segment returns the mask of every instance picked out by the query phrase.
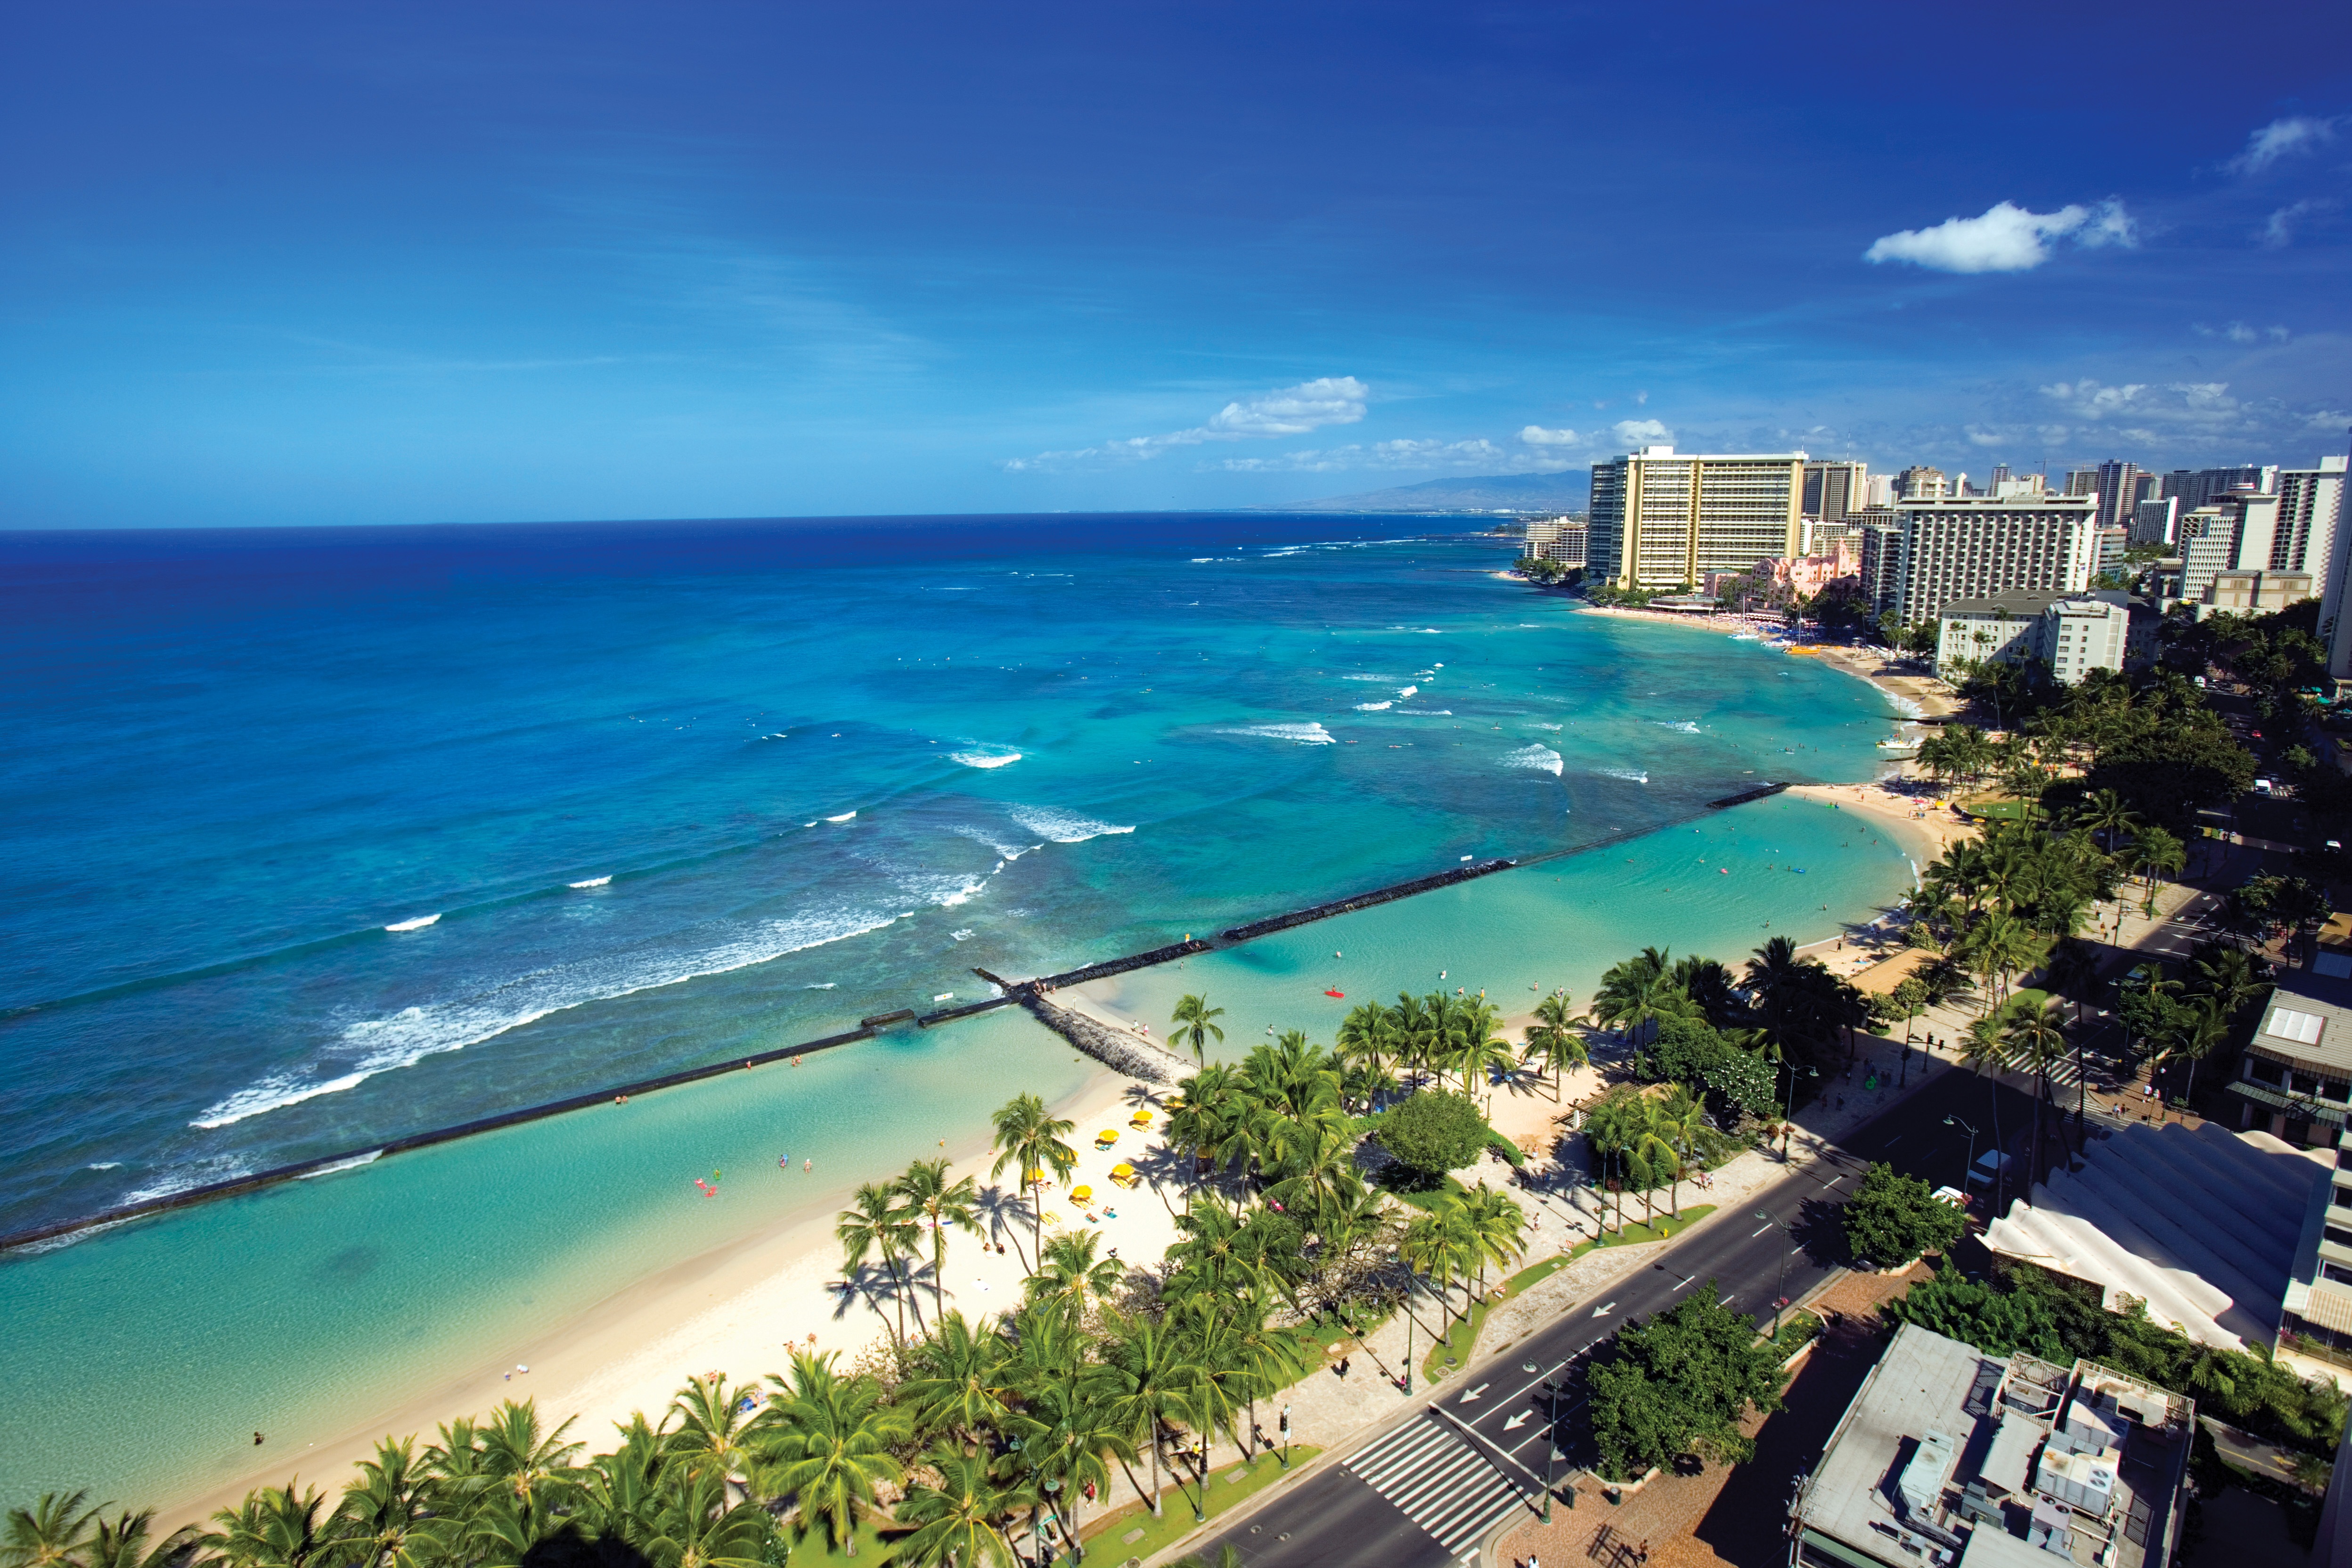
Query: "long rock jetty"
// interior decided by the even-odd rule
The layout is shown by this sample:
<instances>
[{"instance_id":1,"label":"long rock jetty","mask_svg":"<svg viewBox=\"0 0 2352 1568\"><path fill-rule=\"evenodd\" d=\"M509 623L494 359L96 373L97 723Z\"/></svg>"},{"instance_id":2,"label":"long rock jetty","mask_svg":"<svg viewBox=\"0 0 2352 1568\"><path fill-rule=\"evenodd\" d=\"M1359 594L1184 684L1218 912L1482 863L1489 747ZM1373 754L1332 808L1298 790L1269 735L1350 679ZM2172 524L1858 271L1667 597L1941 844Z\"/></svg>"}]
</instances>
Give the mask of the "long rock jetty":
<instances>
[{"instance_id":1,"label":"long rock jetty","mask_svg":"<svg viewBox=\"0 0 2352 1568\"><path fill-rule=\"evenodd\" d=\"M1193 1070L1193 1064L1152 1042L1052 1003L1033 985L1019 988L1016 994L1021 1003L1045 1026L1068 1040L1075 1047L1124 1075L1157 1083L1172 1084Z\"/></svg>"}]
</instances>

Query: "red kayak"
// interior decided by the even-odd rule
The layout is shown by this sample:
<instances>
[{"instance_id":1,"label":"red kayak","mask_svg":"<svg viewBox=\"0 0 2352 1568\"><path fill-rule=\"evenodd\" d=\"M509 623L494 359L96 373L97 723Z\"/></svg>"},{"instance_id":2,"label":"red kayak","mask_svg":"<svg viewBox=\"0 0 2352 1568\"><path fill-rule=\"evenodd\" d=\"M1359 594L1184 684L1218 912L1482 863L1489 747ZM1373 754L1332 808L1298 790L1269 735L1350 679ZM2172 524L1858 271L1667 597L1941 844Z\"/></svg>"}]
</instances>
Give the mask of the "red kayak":
<instances>
[{"instance_id":1,"label":"red kayak","mask_svg":"<svg viewBox=\"0 0 2352 1568\"><path fill-rule=\"evenodd\" d=\"M1344 993L1337 990L1327 990L1324 994L1328 996L1334 998L1344 998Z\"/></svg>"}]
</instances>

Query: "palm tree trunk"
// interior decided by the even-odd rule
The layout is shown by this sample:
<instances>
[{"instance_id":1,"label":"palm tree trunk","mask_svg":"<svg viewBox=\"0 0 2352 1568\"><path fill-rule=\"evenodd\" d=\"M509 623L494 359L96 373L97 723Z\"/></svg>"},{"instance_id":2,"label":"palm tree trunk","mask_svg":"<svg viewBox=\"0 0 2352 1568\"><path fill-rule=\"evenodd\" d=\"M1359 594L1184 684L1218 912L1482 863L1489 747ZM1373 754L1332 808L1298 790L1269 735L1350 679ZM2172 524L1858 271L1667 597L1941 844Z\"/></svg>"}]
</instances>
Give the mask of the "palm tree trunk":
<instances>
[{"instance_id":1,"label":"palm tree trunk","mask_svg":"<svg viewBox=\"0 0 2352 1568\"><path fill-rule=\"evenodd\" d=\"M1157 1417L1153 1416L1150 1435L1151 1484L1150 1505L1153 1517L1161 1517L1163 1512L1160 1496L1160 1437Z\"/></svg>"}]
</instances>

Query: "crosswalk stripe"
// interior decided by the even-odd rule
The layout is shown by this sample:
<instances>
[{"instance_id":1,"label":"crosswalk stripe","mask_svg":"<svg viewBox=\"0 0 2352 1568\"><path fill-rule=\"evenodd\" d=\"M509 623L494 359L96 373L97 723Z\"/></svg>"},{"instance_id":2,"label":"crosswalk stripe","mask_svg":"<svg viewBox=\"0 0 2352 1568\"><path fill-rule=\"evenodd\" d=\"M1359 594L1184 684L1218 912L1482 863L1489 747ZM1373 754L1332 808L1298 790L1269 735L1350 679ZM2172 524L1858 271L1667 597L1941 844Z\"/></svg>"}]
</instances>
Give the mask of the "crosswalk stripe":
<instances>
[{"instance_id":1,"label":"crosswalk stripe","mask_svg":"<svg viewBox=\"0 0 2352 1568\"><path fill-rule=\"evenodd\" d=\"M1524 1505L1519 1489L1464 1439L1425 1415L1391 1432L1346 1462L1345 1467L1453 1555L1459 1555L1504 1516Z\"/></svg>"}]
</instances>

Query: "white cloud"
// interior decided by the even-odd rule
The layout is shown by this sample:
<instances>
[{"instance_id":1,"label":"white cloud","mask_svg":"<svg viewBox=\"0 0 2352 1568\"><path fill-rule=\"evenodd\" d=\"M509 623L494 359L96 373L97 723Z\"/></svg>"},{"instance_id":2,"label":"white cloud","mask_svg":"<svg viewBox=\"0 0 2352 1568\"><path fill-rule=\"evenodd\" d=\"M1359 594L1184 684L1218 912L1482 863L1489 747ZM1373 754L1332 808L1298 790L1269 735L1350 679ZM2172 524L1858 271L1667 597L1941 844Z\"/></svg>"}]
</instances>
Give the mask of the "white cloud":
<instances>
[{"instance_id":1,"label":"white cloud","mask_svg":"<svg viewBox=\"0 0 2352 1568\"><path fill-rule=\"evenodd\" d=\"M2336 432L2342 431L2352 425L2352 414L2342 411L2323 409L2307 416L2307 424L2311 428Z\"/></svg>"},{"instance_id":2,"label":"white cloud","mask_svg":"<svg viewBox=\"0 0 2352 1568\"><path fill-rule=\"evenodd\" d=\"M1487 473L1551 473L1580 466L1570 459L1544 453L1512 453L1489 439L1476 438L1450 441L1433 438L1399 438L1382 442L1297 451L1262 458L1225 458L1202 466L1208 469L1246 473L1324 472L1349 469L1478 471Z\"/></svg>"},{"instance_id":3,"label":"white cloud","mask_svg":"<svg viewBox=\"0 0 2352 1568\"><path fill-rule=\"evenodd\" d=\"M2331 119L2300 116L2279 119L2252 132L2245 149L2226 165L2233 171L2247 174L2260 174L2283 158L2311 151L2334 139L2336 121Z\"/></svg>"},{"instance_id":4,"label":"white cloud","mask_svg":"<svg viewBox=\"0 0 2352 1568\"><path fill-rule=\"evenodd\" d=\"M2329 198L2310 198L2298 201L2273 211L2254 237L2265 248L2284 248L2293 243L2297 226L2304 218L2315 213L2334 208L2339 204Z\"/></svg>"},{"instance_id":5,"label":"white cloud","mask_svg":"<svg viewBox=\"0 0 2352 1568\"><path fill-rule=\"evenodd\" d=\"M1971 425L1965 427L1967 437L1972 445L1982 447L1995 447L2006 445L2013 438L2007 431L1993 430Z\"/></svg>"},{"instance_id":6,"label":"white cloud","mask_svg":"<svg viewBox=\"0 0 2352 1568\"><path fill-rule=\"evenodd\" d=\"M1619 444L1629 447L1671 443L1674 432L1663 423L1654 418L1620 421L1612 428Z\"/></svg>"},{"instance_id":7,"label":"white cloud","mask_svg":"<svg viewBox=\"0 0 2352 1568\"><path fill-rule=\"evenodd\" d=\"M1001 466L1008 471L1050 470L1100 463L1150 459L1171 448L1216 441L1281 437L1306 434L1325 426L1356 423L1364 417L1370 388L1352 376L1321 378L1228 404L1202 426L1161 435L1112 440L1089 448L1040 453L1034 458L1005 460Z\"/></svg>"},{"instance_id":8,"label":"white cloud","mask_svg":"<svg viewBox=\"0 0 2352 1568\"><path fill-rule=\"evenodd\" d=\"M1529 423L1519 432L1518 438L1524 444L1538 447L1559 447L1579 445L1584 438L1572 429L1549 429Z\"/></svg>"},{"instance_id":9,"label":"white cloud","mask_svg":"<svg viewBox=\"0 0 2352 1568\"><path fill-rule=\"evenodd\" d=\"M2153 439L2147 432L2158 429L2213 435L2245 426L2252 411L2230 393L2228 382L2105 384L2088 378L2041 386L2040 393L2061 405L2074 419L2097 425L2111 420L2131 419L2134 428L2116 431L2137 439Z\"/></svg>"},{"instance_id":10,"label":"white cloud","mask_svg":"<svg viewBox=\"0 0 2352 1568\"><path fill-rule=\"evenodd\" d=\"M1645 405L1648 400L1649 395L1644 389L1635 392L1634 400L1637 405Z\"/></svg>"},{"instance_id":11,"label":"white cloud","mask_svg":"<svg viewBox=\"0 0 2352 1568\"><path fill-rule=\"evenodd\" d=\"M2052 241L2064 237L2085 248L2137 245L2137 225L2117 199L2111 198L2092 207L2073 204L2049 214L2037 214L2004 200L1976 218L1953 217L1933 227L1903 231L1877 238L1862 258L1872 263L1906 262L1932 269L1958 273L2029 270L2050 259Z\"/></svg>"}]
</instances>

